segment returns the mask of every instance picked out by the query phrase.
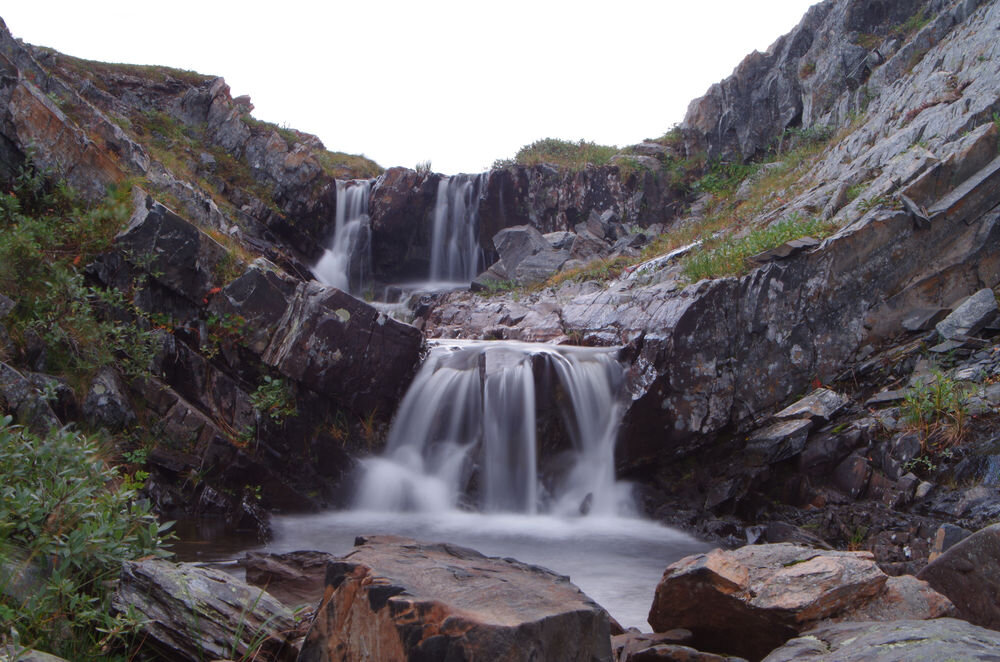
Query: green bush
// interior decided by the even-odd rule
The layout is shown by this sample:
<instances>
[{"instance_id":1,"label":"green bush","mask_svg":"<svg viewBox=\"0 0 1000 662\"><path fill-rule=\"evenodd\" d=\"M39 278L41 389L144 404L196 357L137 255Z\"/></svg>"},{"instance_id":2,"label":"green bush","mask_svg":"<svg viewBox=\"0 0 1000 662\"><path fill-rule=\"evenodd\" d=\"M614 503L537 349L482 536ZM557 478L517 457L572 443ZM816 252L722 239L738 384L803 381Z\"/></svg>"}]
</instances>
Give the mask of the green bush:
<instances>
[{"instance_id":1,"label":"green bush","mask_svg":"<svg viewBox=\"0 0 1000 662\"><path fill-rule=\"evenodd\" d=\"M0 534L0 636L15 644L47 651L75 660L105 658L110 649L120 647L138 623L127 615L111 616L110 601L122 562L149 556L166 556L162 536L168 525L161 526L151 514L149 504L137 498L144 475L123 476L105 463L94 439L68 429L55 430L42 439L12 424L10 417L0 418Z\"/></svg>"},{"instance_id":2,"label":"green bush","mask_svg":"<svg viewBox=\"0 0 1000 662\"><path fill-rule=\"evenodd\" d=\"M493 166L494 170L516 164L529 166L534 165L549 164L579 171L589 165L599 166L608 164L611 158L619 152L618 147L601 145L583 140L576 142L552 138L545 138L525 146L518 151L513 160L507 159L497 160Z\"/></svg>"}]
</instances>

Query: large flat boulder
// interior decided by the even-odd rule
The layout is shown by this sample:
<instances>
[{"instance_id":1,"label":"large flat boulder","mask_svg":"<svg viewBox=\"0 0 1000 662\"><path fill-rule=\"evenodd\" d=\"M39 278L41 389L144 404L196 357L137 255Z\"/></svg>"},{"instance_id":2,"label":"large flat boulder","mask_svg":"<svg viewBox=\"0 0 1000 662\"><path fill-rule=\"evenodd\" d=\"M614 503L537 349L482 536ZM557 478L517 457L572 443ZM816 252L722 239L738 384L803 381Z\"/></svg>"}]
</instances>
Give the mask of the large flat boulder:
<instances>
[{"instance_id":1,"label":"large flat boulder","mask_svg":"<svg viewBox=\"0 0 1000 662\"><path fill-rule=\"evenodd\" d=\"M995 630L1000 630L1000 524L994 524L975 533L950 547L921 571L918 576L954 602L960 616L972 623Z\"/></svg>"},{"instance_id":2,"label":"large flat boulder","mask_svg":"<svg viewBox=\"0 0 1000 662\"><path fill-rule=\"evenodd\" d=\"M882 622L845 622L823 626L790 641L764 658L764 662L796 662L800 660L811 662L910 662L918 660L938 661L949 660L1000 660L1000 634L956 619L943 618L932 620L905 620Z\"/></svg>"},{"instance_id":3,"label":"large flat boulder","mask_svg":"<svg viewBox=\"0 0 1000 662\"><path fill-rule=\"evenodd\" d=\"M353 552L328 566L326 578L327 591L300 655L300 662L318 662L369 659L384 662L425 660L504 661L611 661L609 621L607 613L565 578L540 567L527 565L511 559L490 558L470 549L447 544L431 544L390 536L359 538Z\"/></svg>"},{"instance_id":4,"label":"large flat boulder","mask_svg":"<svg viewBox=\"0 0 1000 662\"><path fill-rule=\"evenodd\" d=\"M690 630L693 635L689 645L701 650L758 660L789 639L823 621L845 619L876 620L898 612L916 618L933 618L950 614L951 604L921 582L912 579L888 582L889 578L876 564L871 553L823 551L792 544L749 545L732 551L717 550L684 558L668 567L656 591L648 622L658 632L679 628Z\"/></svg>"},{"instance_id":5,"label":"large flat boulder","mask_svg":"<svg viewBox=\"0 0 1000 662\"><path fill-rule=\"evenodd\" d=\"M160 559L124 563L120 584L113 598L113 606L118 611L132 610L144 623L141 628L145 644L157 652L159 659L184 662L223 659L294 660L296 652L291 642L296 630L296 622L291 611L263 590L253 587L223 572L190 564L175 564Z\"/></svg>"}]
</instances>

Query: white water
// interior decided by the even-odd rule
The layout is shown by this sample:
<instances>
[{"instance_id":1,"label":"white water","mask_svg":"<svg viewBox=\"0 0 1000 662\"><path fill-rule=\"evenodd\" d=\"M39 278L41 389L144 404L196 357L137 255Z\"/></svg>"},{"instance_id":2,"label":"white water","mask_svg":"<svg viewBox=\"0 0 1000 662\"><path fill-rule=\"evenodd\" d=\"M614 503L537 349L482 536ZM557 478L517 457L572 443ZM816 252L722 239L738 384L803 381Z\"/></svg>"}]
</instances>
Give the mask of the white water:
<instances>
[{"instance_id":1,"label":"white water","mask_svg":"<svg viewBox=\"0 0 1000 662\"><path fill-rule=\"evenodd\" d=\"M362 290L370 263L369 218L368 209L371 184L365 180L346 182L337 180L336 184L337 190L334 234L328 247L313 269L314 275L321 283L355 294Z\"/></svg>"},{"instance_id":2,"label":"white water","mask_svg":"<svg viewBox=\"0 0 1000 662\"><path fill-rule=\"evenodd\" d=\"M463 506L475 505L480 511L531 514L542 512L568 516L588 512L605 516L634 514L630 486L614 481L614 444L621 411L622 368L613 355L613 350L505 342L453 342L434 347L402 401L389 433L384 455L362 461L362 476L354 505L357 509L386 512L449 512ZM551 370L561 390L560 415L573 446L561 458L562 472L551 472L545 486L539 476L536 419L535 370ZM477 477L479 491L469 500L469 487Z\"/></svg>"},{"instance_id":3,"label":"white water","mask_svg":"<svg viewBox=\"0 0 1000 662\"><path fill-rule=\"evenodd\" d=\"M437 282L461 282L467 284L478 275L482 267L482 251L479 245L479 201L484 192L488 172L475 175L460 175L444 178L438 184L433 221L429 280Z\"/></svg>"}]
</instances>

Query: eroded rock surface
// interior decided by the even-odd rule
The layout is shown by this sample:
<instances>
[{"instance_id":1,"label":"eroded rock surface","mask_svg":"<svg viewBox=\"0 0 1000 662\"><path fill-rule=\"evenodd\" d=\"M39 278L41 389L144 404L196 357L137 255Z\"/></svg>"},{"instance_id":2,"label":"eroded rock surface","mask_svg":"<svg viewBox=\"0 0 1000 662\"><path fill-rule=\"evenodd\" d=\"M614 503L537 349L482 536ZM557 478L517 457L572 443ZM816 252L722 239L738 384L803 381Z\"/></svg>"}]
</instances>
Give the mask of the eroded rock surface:
<instances>
[{"instance_id":1,"label":"eroded rock surface","mask_svg":"<svg viewBox=\"0 0 1000 662\"><path fill-rule=\"evenodd\" d=\"M448 544L429 544L388 536L359 538L354 552L327 567L327 591L299 659L305 662L370 658L386 662L410 660L488 660L611 661L608 614L564 578L542 568L507 559L486 557L473 550Z\"/></svg>"}]
</instances>

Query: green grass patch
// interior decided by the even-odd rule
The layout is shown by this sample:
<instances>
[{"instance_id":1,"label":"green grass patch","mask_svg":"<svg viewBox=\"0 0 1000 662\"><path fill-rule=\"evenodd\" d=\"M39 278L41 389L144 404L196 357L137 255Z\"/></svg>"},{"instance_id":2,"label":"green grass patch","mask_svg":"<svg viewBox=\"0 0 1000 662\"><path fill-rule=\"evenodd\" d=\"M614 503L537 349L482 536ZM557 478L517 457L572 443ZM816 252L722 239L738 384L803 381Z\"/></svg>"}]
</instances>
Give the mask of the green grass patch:
<instances>
[{"instance_id":1,"label":"green grass patch","mask_svg":"<svg viewBox=\"0 0 1000 662\"><path fill-rule=\"evenodd\" d=\"M807 219L788 217L763 228L755 229L742 236L731 235L715 240L709 240L699 249L682 259L682 273L688 281L695 282L703 279L742 275L750 270L751 265L748 260L751 256L774 248L790 240L808 236L819 238L827 236L832 230L832 226L813 218Z\"/></svg>"},{"instance_id":2,"label":"green grass patch","mask_svg":"<svg viewBox=\"0 0 1000 662\"><path fill-rule=\"evenodd\" d=\"M525 146L520 149L513 159L505 159L494 161L493 168L498 169L515 165L533 166L534 165L549 164L573 170L581 170L589 165L598 166L607 165L612 157L619 153L618 147L602 145L582 140L576 142L552 138L545 138Z\"/></svg>"}]
</instances>

